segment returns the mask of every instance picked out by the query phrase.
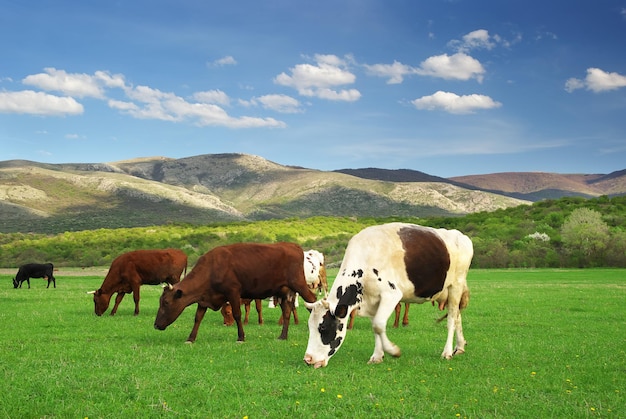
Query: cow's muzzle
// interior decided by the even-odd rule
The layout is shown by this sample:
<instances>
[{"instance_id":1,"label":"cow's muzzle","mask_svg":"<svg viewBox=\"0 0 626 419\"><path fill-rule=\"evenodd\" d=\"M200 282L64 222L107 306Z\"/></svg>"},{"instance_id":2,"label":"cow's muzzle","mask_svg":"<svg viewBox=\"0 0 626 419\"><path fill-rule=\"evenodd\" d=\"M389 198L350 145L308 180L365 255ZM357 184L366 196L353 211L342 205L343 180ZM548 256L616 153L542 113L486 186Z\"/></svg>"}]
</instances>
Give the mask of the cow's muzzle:
<instances>
[{"instance_id":1,"label":"cow's muzzle","mask_svg":"<svg viewBox=\"0 0 626 419\"><path fill-rule=\"evenodd\" d=\"M304 362L308 365L313 365L315 369L326 366L326 360L314 361L312 355L306 354L305 353Z\"/></svg>"}]
</instances>

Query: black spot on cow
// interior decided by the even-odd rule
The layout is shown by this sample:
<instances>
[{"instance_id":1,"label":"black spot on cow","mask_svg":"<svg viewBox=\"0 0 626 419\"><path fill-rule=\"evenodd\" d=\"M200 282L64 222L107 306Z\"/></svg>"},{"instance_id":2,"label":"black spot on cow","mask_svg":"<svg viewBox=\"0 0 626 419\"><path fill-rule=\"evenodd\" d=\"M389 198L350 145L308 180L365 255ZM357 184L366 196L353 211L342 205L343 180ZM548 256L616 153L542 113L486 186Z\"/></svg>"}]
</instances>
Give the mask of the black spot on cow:
<instances>
[{"instance_id":1,"label":"black spot on cow","mask_svg":"<svg viewBox=\"0 0 626 419\"><path fill-rule=\"evenodd\" d=\"M342 339L341 337L338 337L330 343L330 346L331 348L328 354L330 356L331 356L336 352L337 348L341 345Z\"/></svg>"},{"instance_id":2,"label":"black spot on cow","mask_svg":"<svg viewBox=\"0 0 626 419\"><path fill-rule=\"evenodd\" d=\"M319 331L322 342L325 345L329 345L333 342L337 340L337 335L338 325L340 324L339 320L328 311L323 317L321 322L318 327L318 331Z\"/></svg>"},{"instance_id":3,"label":"black spot on cow","mask_svg":"<svg viewBox=\"0 0 626 419\"><path fill-rule=\"evenodd\" d=\"M363 287L361 282L357 281L353 284L347 286L344 293L343 286L338 287L336 296L339 300L335 311L335 316L339 318L345 318L349 313L348 308L355 305L361 301L361 297L363 292Z\"/></svg>"},{"instance_id":4,"label":"black spot on cow","mask_svg":"<svg viewBox=\"0 0 626 419\"><path fill-rule=\"evenodd\" d=\"M373 268L373 272L377 277L378 275L378 270L375 268Z\"/></svg>"},{"instance_id":5,"label":"black spot on cow","mask_svg":"<svg viewBox=\"0 0 626 419\"><path fill-rule=\"evenodd\" d=\"M389 287L394 290L396 289L396 285L393 283L392 282L388 282Z\"/></svg>"},{"instance_id":6,"label":"black spot on cow","mask_svg":"<svg viewBox=\"0 0 626 419\"><path fill-rule=\"evenodd\" d=\"M363 274L364 273L362 269L358 269L357 271L353 271L351 275L353 277L355 277L362 278Z\"/></svg>"}]
</instances>

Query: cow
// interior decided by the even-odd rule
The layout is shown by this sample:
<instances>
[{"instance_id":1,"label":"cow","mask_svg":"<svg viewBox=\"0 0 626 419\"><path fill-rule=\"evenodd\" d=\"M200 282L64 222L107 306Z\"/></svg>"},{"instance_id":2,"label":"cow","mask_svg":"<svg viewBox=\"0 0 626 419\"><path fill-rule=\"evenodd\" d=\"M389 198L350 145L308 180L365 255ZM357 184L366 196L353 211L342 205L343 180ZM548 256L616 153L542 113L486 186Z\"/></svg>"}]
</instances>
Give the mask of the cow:
<instances>
[{"instance_id":1,"label":"cow","mask_svg":"<svg viewBox=\"0 0 626 419\"><path fill-rule=\"evenodd\" d=\"M28 287L30 290L30 278L42 278L48 281L47 288L49 288L51 281L56 289L56 279L53 274L54 267L52 263L38 264L40 263L28 263L20 266L16 275L16 277L12 278L14 288L21 288L24 281L28 282Z\"/></svg>"},{"instance_id":2,"label":"cow","mask_svg":"<svg viewBox=\"0 0 626 419\"><path fill-rule=\"evenodd\" d=\"M309 329L309 338L304 358L305 363L317 368L326 366L345 340L349 315L353 309L358 308L358 314L371 319L375 340L374 351L368 363L373 364L382 363L385 351L396 358L401 355L401 349L388 339L386 332L387 320L399 302L423 303L427 301L437 302L440 307L447 307L447 339L441 356L449 360L453 355L463 353L466 342L462 332L461 310L468 305L469 295L466 279L473 255L473 245L469 238L457 230L436 229L407 223L391 223L364 228L349 241L341 266L327 298L306 305L311 312L308 323ZM453 340L456 331L456 346L453 350Z\"/></svg>"},{"instance_id":3,"label":"cow","mask_svg":"<svg viewBox=\"0 0 626 419\"><path fill-rule=\"evenodd\" d=\"M227 303L223 305L221 309L221 313L223 317L223 324L226 326L232 326L235 322L232 312L232 307L228 301ZM249 316L251 308L252 299L242 299L241 302L245 309L245 315L243 324L246 325L249 323ZM256 309L258 317L258 322L261 326L263 324L262 309L262 300L258 299L254 299Z\"/></svg>"},{"instance_id":4,"label":"cow","mask_svg":"<svg viewBox=\"0 0 626 419\"><path fill-rule=\"evenodd\" d=\"M164 330L175 321L187 306L197 303L194 325L186 342L195 342L200 324L208 308L217 311L228 301L231 305L238 332L238 342L246 341L241 319L241 298L262 299L277 295L282 298L281 306L284 323L279 339L287 339L289 318L291 310L286 297L293 292L299 292L305 301L312 303L316 301L316 295L309 289L305 280L303 266L303 249L295 243L280 242L275 244L239 243L216 247L201 256L194 267L184 280L172 286L164 287L154 325L157 330Z\"/></svg>"},{"instance_id":5,"label":"cow","mask_svg":"<svg viewBox=\"0 0 626 419\"><path fill-rule=\"evenodd\" d=\"M107 274L99 290L88 292L94 295L95 314L100 317L108 308L113 293L117 293L114 306L109 315L114 316L126 292L133 293L135 306L134 315L139 315L140 285L158 285L164 283L174 284L180 281L181 276L187 270L187 255L179 249L165 249L163 250L138 250L125 253L119 256L113 261Z\"/></svg>"},{"instance_id":6,"label":"cow","mask_svg":"<svg viewBox=\"0 0 626 419\"><path fill-rule=\"evenodd\" d=\"M304 266L305 276L307 283L312 290L317 290L318 294L322 292L326 294L328 291L328 286L324 260L324 255L318 251L312 249L304 252Z\"/></svg>"},{"instance_id":7,"label":"cow","mask_svg":"<svg viewBox=\"0 0 626 419\"><path fill-rule=\"evenodd\" d=\"M310 289L314 291L328 293L327 277L324 265L324 257L321 252L314 250L309 250L304 252L303 267L306 281ZM220 309L224 320L224 325L229 326L235 323L232 313L232 308L228 302ZM291 308L294 318L294 323L299 324L297 312L298 302L296 293L292 297L290 294L288 299L294 299ZM251 301L250 299L241 299L245 309L244 325L248 324ZM255 304L259 320L259 324L263 324L261 300L255 298ZM280 298L276 297L270 297L268 308L274 308L280 304ZM283 317L281 316L278 322L280 326L283 322Z\"/></svg>"},{"instance_id":8,"label":"cow","mask_svg":"<svg viewBox=\"0 0 626 419\"><path fill-rule=\"evenodd\" d=\"M324 263L324 255L318 251L312 249L304 252L304 267L305 279L310 289L317 292L319 294L327 295L328 289L327 276ZM292 302L291 306L295 324L299 324L299 320L297 312L298 302L297 294L295 295L290 295L288 300ZM275 297L270 300L269 308L273 308L280 303L280 299ZM283 318L282 315L279 319L279 324L283 323Z\"/></svg>"}]
</instances>

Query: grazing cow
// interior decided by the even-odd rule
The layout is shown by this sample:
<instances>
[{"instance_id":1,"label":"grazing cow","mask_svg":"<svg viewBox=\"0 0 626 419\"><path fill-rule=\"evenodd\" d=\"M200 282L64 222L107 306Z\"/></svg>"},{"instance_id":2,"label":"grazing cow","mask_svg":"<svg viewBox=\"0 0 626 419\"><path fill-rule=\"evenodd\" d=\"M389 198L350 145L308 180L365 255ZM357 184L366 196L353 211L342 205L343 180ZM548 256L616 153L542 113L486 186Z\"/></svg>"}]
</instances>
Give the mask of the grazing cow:
<instances>
[{"instance_id":1,"label":"grazing cow","mask_svg":"<svg viewBox=\"0 0 626 419\"><path fill-rule=\"evenodd\" d=\"M317 290L318 294L323 292L328 293L328 287L327 278L324 261L324 255L318 251L312 249L304 252L304 264L305 278L311 289Z\"/></svg>"},{"instance_id":2,"label":"grazing cow","mask_svg":"<svg viewBox=\"0 0 626 419\"><path fill-rule=\"evenodd\" d=\"M391 223L366 228L354 236L349 242L340 269L327 298L305 306L312 311L309 318L309 338L304 361L316 368L325 366L344 341L347 330L346 324L352 309L359 307L358 315L371 318L373 331L375 335L375 347L368 363L381 363L386 352L398 358L402 351L386 336L386 321L400 301L418 303L435 300L441 306L447 306L447 322L448 336L441 356L449 360L454 354L463 353L466 342L463 335L460 310L467 306L469 295L466 278L473 255L472 241L457 230L438 229L403 223ZM453 351L453 340L456 331L456 347Z\"/></svg>"},{"instance_id":3,"label":"grazing cow","mask_svg":"<svg viewBox=\"0 0 626 419\"><path fill-rule=\"evenodd\" d=\"M291 310L286 297L293 292L298 292L309 303L316 301L316 296L308 287L304 277L302 249L298 244L281 242L274 244L241 243L216 247L200 257L194 267L184 280L173 286L164 288L154 325L156 329L163 330L178 318L184 309L191 304L197 303L194 326L186 342L195 342L200 324L208 308L217 311L228 301L231 305L232 313L238 328L238 341L245 341L245 336L241 320L241 298L262 299L277 295L282 298L281 306L284 323L279 339L287 339L288 331L288 321Z\"/></svg>"},{"instance_id":4,"label":"grazing cow","mask_svg":"<svg viewBox=\"0 0 626 419\"><path fill-rule=\"evenodd\" d=\"M49 288L51 281L56 289L56 280L53 274L54 268L52 263L39 264L37 263L30 263L19 266L16 277L12 278L14 288L21 288L24 281L28 282L28 288L30 288L30 278L42 278L48 281L48 284L46 288Z\"/></svg>"},{"instance_id":5,"label":"grazing cow","mask_svg":"<svg viewBox=\"0 0 626 419\"><path fill-rule=\"evenodd\" d=\"M319 294L327 295L328 289L327 276L324 263L324 255L320 252L312 249L304 252L304 270L306 282L311 290L315 291ZM291 301L292 311L294 318L294 323L299 325L299 320L297 312L298 302L297 294L289 296L289 301ZM270 300L269 308L273 308L280 303L280 299L275 297ZM283 324L283 318L279 317L279 324Z\"/></svg>"},{"instance_id":6,"label":"grazing cow","mask_svg":"<svg viewBox=\"0 0 626 419\"><path fill-rule=\"evenodd\" d=\"M311 290L320 292L322 291L327 295L328 289L327 278L324 263L324 258L323 254L315 250L309 250L304 252L304 258L303 265L306 282ZM229 326L235 323L232 313L232 308L228 302L220 309L224 320L224 325ZM293 300L291 308L294 318L294 323L299 324L297 309L298 305L297 294L288 297ZM244 325L248 324L251 300L243 298L242 303L246 309L245 313ZM263 324L261 300L255 299L255 304L259 319L259 324ZM269 303L269 308L274 308L280 304L280 298L276 297L271 297ZM282 325L284 317L280 316L278 324Z\"/></svg>"},{"instance_id":7,"label":"grazing cow","mask_svg":"<svg viewBox=\"0 0 626 419\"><path fill-rule=\"evenodd\" d=\"M232 307L228 301L227 303L223 305L221 309L221 313L223 317L223 324L226 326L232 326L235 322L232 312ZM252 299L242 299L241 302L245 309L245 315L243 324L247 325L249 321L249 316L251 308ZM263 324L262 309L262 300L258 299L254 299L256 309L258 317L258 322L261 326Z\"/></svg>"},{"instance_id":8,"label":"grazing cow","mask_svg":"<svg viewBox=\"0 0 626 419\"><path fill-rule=\"evenodd\" d=\"M140 285L158 285L164 283L174 284L180 281L181 276L187 267L187 257L185 253L176 249L167 249L163 250L138 250L125 253L119 256L113 261L107 274L99 290L88 292L94 295L95 314L101 316L108 308L112 294L117 293L114 306L110 314L114 316L125 294L133 292L135 306L134 315L139 315Z\"/></svg>"}]
</instances>

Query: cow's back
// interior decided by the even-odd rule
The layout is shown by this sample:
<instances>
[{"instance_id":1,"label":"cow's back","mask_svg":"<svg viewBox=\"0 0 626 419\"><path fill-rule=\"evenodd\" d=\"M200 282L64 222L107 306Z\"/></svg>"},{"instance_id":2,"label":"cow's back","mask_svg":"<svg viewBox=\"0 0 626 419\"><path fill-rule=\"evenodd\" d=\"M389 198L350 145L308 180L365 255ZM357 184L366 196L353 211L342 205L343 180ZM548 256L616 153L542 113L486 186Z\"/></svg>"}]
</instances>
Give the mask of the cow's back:
<instances>
[{"instance_id":1,"label":"cow's back","mask_svg":"<svg viewBox=\"0 0 626 419\"><path fill-rule=\"evenodd\" d=\"M212 288L220 292L225 292L232 288L232 283L236 282L240 286L242 298L266 298L271 296L281 287L289 287L293 281L304 281L303 250L298 244L282 242L273 244L241 243L217 247L205 254L198 263L207 266L203 271L207 276L206 280Z\"/></svg>"},{"instance_id":2,"label":"cow's back","mask_svg":"<svg viewBox=\"0 0 626 419\"><path fill-rule=\"evenodd\" d=\"M129 284L130 282L135 281L139 278L141 284L150 285L157 285L162 283L169 279L173 280L168 282L173 283L178 282L180 275L187 265L187 257L182 251L175 249L168 249L164 250L137 250L125 253L117 257L112 263L103 283L102 288L110 288L114 289L120 286Z\"/></svg>"},{"instance_id":3,"label":"cow's back","mask_svg":"<svg viewBox=\"0 0 626 419\"><path fill-rule=\"evenodd\" d=\"M340 269L338 279L343 282L352 282L356 277L360 277L364 287L370 291L366 292L367 297L377 299L377 295L390 287L398 287L402 292L404 301L421 302L428 300L443 289L451 264L451 254L448 247L449 238L443 236L434 228L398 222L369 227L356 234L349 242ZM380 290L374 292L374 288Z\"/></svg>"},{"instance_id":4,"label":"cow's back","mask_svg":"<svg viewBox=\"0 0 626 419\"><path fill-rule=\"evenodd\" d=\"M436 229L436 231L444 241L450 254L451 262L449 275L451 280L466 281L466 277L470 267L473 256L473 243L469 237L457 230Z\"/></svg>"}]
</instances>

